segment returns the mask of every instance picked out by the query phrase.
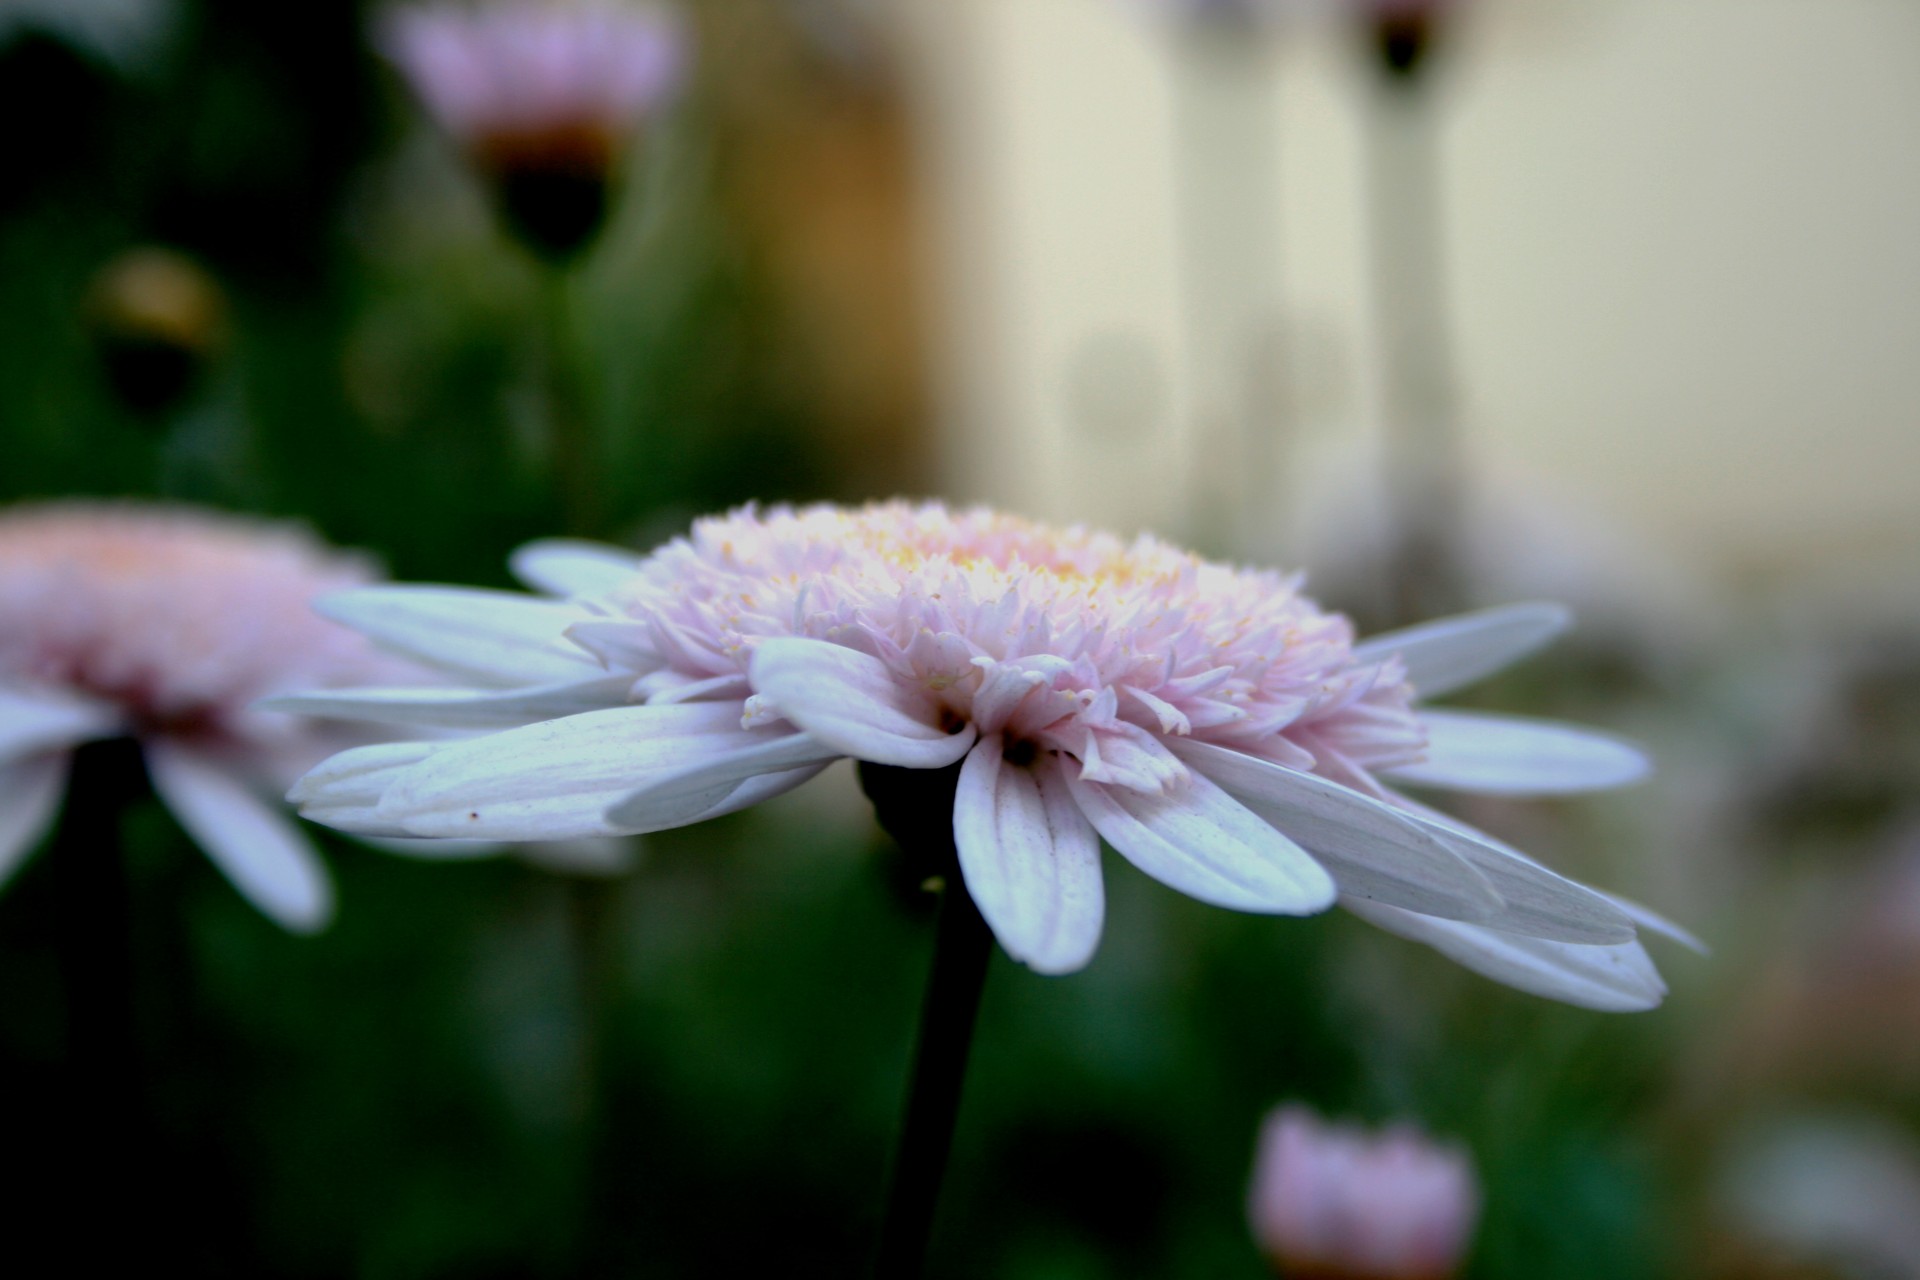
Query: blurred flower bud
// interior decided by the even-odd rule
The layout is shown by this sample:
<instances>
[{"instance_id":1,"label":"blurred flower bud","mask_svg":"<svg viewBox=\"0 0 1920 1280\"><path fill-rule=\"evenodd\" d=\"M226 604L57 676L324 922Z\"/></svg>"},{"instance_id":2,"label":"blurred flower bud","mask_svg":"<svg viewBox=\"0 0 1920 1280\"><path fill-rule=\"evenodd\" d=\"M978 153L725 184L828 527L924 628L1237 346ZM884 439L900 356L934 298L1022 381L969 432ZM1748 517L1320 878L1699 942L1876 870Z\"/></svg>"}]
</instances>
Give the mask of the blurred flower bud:
<instances>
[{"instance_id":1,"label":"blurred flower bud","mask_svg":"<svg viewBox=\"0 0 1920 1280\"><path fill-rule=\"evenodd\" d=\"M1369 12L1374 47L1383 69L1396 78L1411 79L1423 69L1439 35L1450 0L1361 0L1361 7Z\"/></svg>"},{"instance_id":2,"label":"blurred flower bud","mask_svg":"<svg viewBox=\"0 0 1920 1280\"><path fill-rule=\"evenodd\" d=\"M225 303L217 283L197 264L179 253L154 246L125 251L97 273L87 299L87 317L109 381L120 399L139 413L158 415L177 405L190 391L206 362L222 348L225 338Z\"/></svg>"},{"instance_id":3,"label":"blurred flower bud","mask_svg":"<svg viewBox=\"0 0 1920 1280\"><path fill-rule=\"evenodd\" d=\"M541 3L534 0L500 0L485 7L422 6L393 11L379 29L379 45L438 123L462 147L493 188L504 218L517 236L539 254L559 262L570 258L591 242L603 221L617 164L643 118L666 101L680 81L685 57L682 24L664 7L610 0Z\"/></svg>"},{"instance_id":4,"label":"blurred flower bud","mask_svg":"<svg viewBox=\"0 0 1920 1280\"><path fill-rule=\"evenodd\" d=\"M1249 1202L1250 1221L1255 1238L1274 1267L1291 1280L1443 1280L1457 1273L1479 1215L1480 1188L1464 1150L1433 1142L1410 1128L1395 1127L1377 1135L1323 1122L1303 1106L1285 1106L1270 1114L1261 1132Z\"/></svg>"}]
</instances>

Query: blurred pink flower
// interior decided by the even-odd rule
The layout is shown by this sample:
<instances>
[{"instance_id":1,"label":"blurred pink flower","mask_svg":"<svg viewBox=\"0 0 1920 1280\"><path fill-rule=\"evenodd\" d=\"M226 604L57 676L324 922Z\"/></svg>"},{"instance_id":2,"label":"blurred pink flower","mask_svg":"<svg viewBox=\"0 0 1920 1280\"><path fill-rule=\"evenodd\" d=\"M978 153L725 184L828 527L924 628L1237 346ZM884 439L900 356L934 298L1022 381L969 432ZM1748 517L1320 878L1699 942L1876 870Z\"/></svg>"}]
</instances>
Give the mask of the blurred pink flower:
<instances>
[{"instance_id":1,"label":"blurred pink flower","mask_svg":"<svg viewBox=\"0 0 1920 1280\"><path fill-rule=\"evenodd\" d=\"M1521 989L1604 1010L1648 1009L1666 990L1634 932L1655 917L1576 883L1392 790L1397 783L1517 795L1563 794L1629 784L1648 763L1632 746L1571 726L1423 707L1417 698L1462 687L1546 643L1568 622L1557 606L1516 604L1356 642L1351 624L1300 594L1298 577L1213 563L1157 540L1050 527L989 511L897 502L858 507L750 508L707 520L644 559L578 544L535 544L514 558L521 578L566 600L431 587L380 587L329 598L320 607L384 645L469 683L470 690L372 690L280 699L280 708L432 728L503 729L457 742L388 743L342 754L308 775L292 793L308 816L364 835L529 840L658 831L734 811L799 786L840 757L906 770L955 770L951 825L966 886L1008 954L1047 974L1087 965L1104 926L1101 838L1149 875L1204 902L1245 911L1304 916L1335 904Z\"/></svg>"},{"instance_id":2,"label":"blurred pink flower","mask_svg":"<svg viewBox=\"0 0 1920 1280\"><path fill-rule=\"evenodd\" d=\"M291 930L323 927L331 914L332 894L318 856L271 795L321 757L352 742L295 717L255 708L256 699L296 687L392 678L398 668L349 631L314 615L309 602L319 593L362 585L374 576L359 559L331 550L294 528L183 508L77 502L21 506L0 513L0 881L12 873L45 833L57 810L72 747L90 740L126 735L138 739L156 792L224 874L261 910Z\"/></svg>"},{"instance_id":3,"label":"blurred pink flower","mask_svg":"<svg viewBox=\"0 0 1920 1280\"><path fill-rule=\"evenodd\" d=\"M611 145L643 114L666 99L680 80L684 54L680 24L667 9L626 0L499 0L486 6L424 5L393 10L380 29L380 48L404 75L438 122L456 139L483 154L556 136L597 135Z\"/></svg>"},{"instance_id":4,"label":"blurred pink flower","mask_svg":"<svg viewBox=\"0 0 1920 1280\"><path fill-rule=\"evenodd\" d=\"M1480 1208L1480 1190L1467 1153L1456 1145L1434 1142L1410 1127L1398 1126L1377 1134L1322 1121L1305 1107L1290 1104L1271 1113L1262 1127L1248 1202L1253 1235L1273 1265L1293 1280L1443 1280L1456 1274L1476 1226Z\"/></svg>"},{"instance_id":5,"label":"blurred pink flower","mask_svg":"<svg viewBox=\"0 0 1920 1280\"><path fill-rule=\"evenodd\" d=\"M683 75L685 56L683 26L668 9L636 0L497 0L479 7L438 4L399 8L386 15L377 41L442 127L459 143L493 184L508 222L531 246L556 258L570 257L590 241L605 216L607 182L639 121L669 98Z\"/></svg>"}]
</instances>

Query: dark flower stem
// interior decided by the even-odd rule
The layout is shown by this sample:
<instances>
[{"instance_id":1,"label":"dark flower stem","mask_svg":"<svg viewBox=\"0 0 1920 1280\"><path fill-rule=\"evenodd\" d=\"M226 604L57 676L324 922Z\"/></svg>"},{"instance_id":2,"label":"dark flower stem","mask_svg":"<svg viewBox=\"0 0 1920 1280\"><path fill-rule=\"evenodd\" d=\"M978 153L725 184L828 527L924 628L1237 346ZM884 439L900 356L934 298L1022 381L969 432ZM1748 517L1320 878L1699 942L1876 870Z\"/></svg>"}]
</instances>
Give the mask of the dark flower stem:
<instances>
[{"instance_id":1,"label":"dark flower stem","mask_svg":"<svg viewBox=\"0 0 1920 1280\"><path fill-rule=\"evenodd\" d=\"M60 926L59 960L67 1014L65 1111L70 1127L62 1175L80 1201L100 1207L105 1216L132 1228L127 1214L154 1197L141 1194L142 1162L147 1152L146 1114L140 1098L131 899L121 831L127 812L147 794L149 785L137 743L121 737L85 744L74 752L65 804L51 851Z\"/></svg>"},{"instance_id":2,"label":"dark flower stem","mask_svg":"<svg viewBox=\"0 0 1920 1280\"><path fill-rule=\"evenodd\" d=\"M939 915L933 964L924 999L909 1096L895 1153L885 1213L874 1263L874 1280L911 1280L921 1273L959 1109L975 1020L994 940L964 886L955 879L946 883Z\"/></svg>"},{"instance_id":3,"label":"dark flower stem","mask_svg":"<svg viewBox=\"0 0 1920 1280\"><path fill-rule=\"evenodd\" d=\"M994 939L960 878L951 833L952 798L959 767L936 771L900 769L861 764L860 777L882 823L906 853L944 881L930 975L924 997L909 1094L894 1154L886 1205L872 1269L873 1280L915 1280L922 1272L963 1091L972 1037Z\"/></svg>"}]
</instances>

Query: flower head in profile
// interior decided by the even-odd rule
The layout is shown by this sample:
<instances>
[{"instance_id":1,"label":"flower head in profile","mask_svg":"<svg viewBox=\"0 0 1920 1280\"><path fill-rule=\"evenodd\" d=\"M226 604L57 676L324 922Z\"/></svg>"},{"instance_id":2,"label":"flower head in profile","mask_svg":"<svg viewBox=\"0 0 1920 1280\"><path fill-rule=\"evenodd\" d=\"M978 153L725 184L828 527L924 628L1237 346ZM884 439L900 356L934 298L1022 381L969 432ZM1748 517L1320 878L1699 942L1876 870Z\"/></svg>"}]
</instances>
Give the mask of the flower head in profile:
<instances>
[{"instance_id":1,"label":"flower head in profile","mask_svg":"<svg viewBox=\"0 0 1920 1280\"><path fill-rule=\"evenodd\" d=\"M683 28L667 9L635 0L498 0L475 8L444 3L399 8L388 15L379 32L379 44L438 122L494 184L508 222L534 247L557 257L568 257L586 244L603 219L609 179L637 124L673 94L685 61Z\"/></svg>"},{"instance_id":2,"label":"flower head in profile","mask_svg":"<svg viewBox=\"0 0 1920 1280\"><path fill-rule=\"evenodd\" d=\"M1351 624L1301 595L1297 578L1209 562L1158 540L1044 526L993 512L899 503L741 510L707 520L642 559L579 544L534 544L515 558L521 577L565 600L439 587L375 587L322 601L325 611L393 649L467 681L469 689L387 689L280 700L282 708L437 728L494 729L458 742L391 743L346 753L315 769L292 793L309 817L365 834L521 840L663 830L743 808L802 784L839 757L905 770L954 770L952 830L964 884L1007 952L1042 973L1072 972L1093 956L1104 922L1100 840L1151 876L1206 903L1252 912L1302 916L1339 905L1514 986L1596 1008L1637 1009L1657 1004L1665 989L1634 934L1640 913L1402 796L1399 784L1527 795L1583 791L1635 781L1644 757L1614 739L1557 724L1425 708L1419 699L1461 687L1541 645L1566 624L1556 607L1517 605L1355 643Z\"/></svg>"},{"instance_id":3,"label":"flower head in profile","mask_svg":"<svg viewBox=\"0 0 1920 1280\"><path fill-rule=\"evenodd\" d=\"M266 914L292 930L308 931L326 924L332 907L330 886L314 852L271 794L348 739L318 732L313 723L253 706L261 697L293 688L391 679L398 668L349 631L313 615L313 596L367 583L372 576L360 561L326 548L296 529L183 508L61 502L0 510L0 879L14 871L51 824L63 790L71 750L90 740L130 735L139 742L153 787L181 824L235 886Z\"/></svg>"},{"instance_id":4,"label":"flower head in profile","mask_svg":"<svg viewBox=\"0 0 1920 1280\"><path fill-rule=\"evenodd\" d=\"M1467 1153L1456 1146L1437 1143L1408 1127L1396 1127L1377 1134L1324 1122L1303 1106L1285 1106L1268 1115L1261 1132L1249 1196L1249 1219L1257 1243L1283 1276L1324 1280L1445 1280L1457 1273L1479 1217L1480 1190Z\"/></svg>"}]
</instances>

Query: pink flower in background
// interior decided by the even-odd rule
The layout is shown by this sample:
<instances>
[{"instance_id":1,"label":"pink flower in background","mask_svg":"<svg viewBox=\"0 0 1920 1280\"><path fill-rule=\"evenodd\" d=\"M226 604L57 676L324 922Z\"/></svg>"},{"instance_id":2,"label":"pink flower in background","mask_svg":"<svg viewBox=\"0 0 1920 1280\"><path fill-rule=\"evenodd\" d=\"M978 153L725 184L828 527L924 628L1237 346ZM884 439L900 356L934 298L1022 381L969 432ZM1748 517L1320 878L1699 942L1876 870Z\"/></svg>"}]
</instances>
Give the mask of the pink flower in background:
<instances>
[{"instance_id":1,"label":"pink flower in background","mask_svg":"<svg viewBox=\"0 0 1920 1280\"><path fill-rule=\"evenodd\" d=\"M1467 1153L1455 1145L1434 1142L1410 1127L1396 1127L1377 1134L1324 1122L1303 1106L1285 1106L1268 1115L1261 1132L1249 1198L1249 1219L1258 1245L1283 1276L1298 1280L1445 1280L1457 1273L1478 1220L1481 1193Z\"/></svg>"},{"instance_id":2,"label":"pink flower in background","mask_svg":"<svg viewBox=\"0 0 1920 1280\"><path fill-rule=\"evenodd\" d=\"M458 140L482 152L547 135L586 132L614 141L672 93L681 76L684 52L680 25L669 12L656 6L612 0L581 0L577 3L505 0L485 6L426 5L392 11L383 27L381 45L443 128Z\"/></svg>"},{"instance_id":3,"label":"pink flower in background","mask_svg":"<svg viewBox=\"0 0 1920 1280\"><path fill-rule=\"evenodd\" d=\"M538 247L562 256L578 249L598 226L604 211L606 182L637 124L672 95L681 80L686 57L683 27L671 12L656 5L618 0L501 0L477 7L437 4L395 9L380 26L378 43L437 121L496 184L508 218Z\"/></svg>"},{"instance_id":4,"label":"pink flower in background","mask_svg":"<svg viewBox=\"0 0 1920 1280\"><path fill-rule=\"evenodd\" d=\"M75 502L17 507L0 513L0 880L11 874L44 835L58 808L71 749L85 741L125 735L139 740L153 787L183 826L235 886L266 914L297 932L318 929L331 916L332 894L318 857L273 795L313 762L351 742L289 715L254 708L261 697L294 688L392 678L399 668L351 632L312 614L314 595L365 584L374 577L361 561L325 547L295 528L180 508Z\"/></svg>"},{"instance_id":5,"label":"pink flower in background","mask_svg":"<svg viewBox=\"0 0 1920 1280\"><path fill-rule=\"evenodd\" d=\"M1626 744L1570 726L1421 707L1416 699L1464 686L1547 642L1568 620L1550 604L1489 610L1355 643L1350 623L1300 595L1298 578L1209 562L1157 540L1049 527L995 513L894 502L858 508L748 509L706 520L643 559L580 544L534 544L514 558L522 579L568 600L439 587L374 587L321 601L323 610L409 658L435 665L470 687L318 694L278 700L279 708L440 729L494 730L456 742L395 742L345 753L314 770L292 793L308 817L367 835L539 840L663 830L738 810L802 784L839 757L907 770L955 770L952 830L966 886L1007 952L1040 972L1067 973L1089 962L1104 924L1101 838L1149 875L1204 902L1247 911L1301 916L1340 905L1508 984L1594 1008L1624 1010L1657 1005L1665 989L1634 933L1654 917L1575 883L1391 790L1394 782L1517 795L1579 792L1638 780L1647 762Z\"/></svg>"}]
</instances>

